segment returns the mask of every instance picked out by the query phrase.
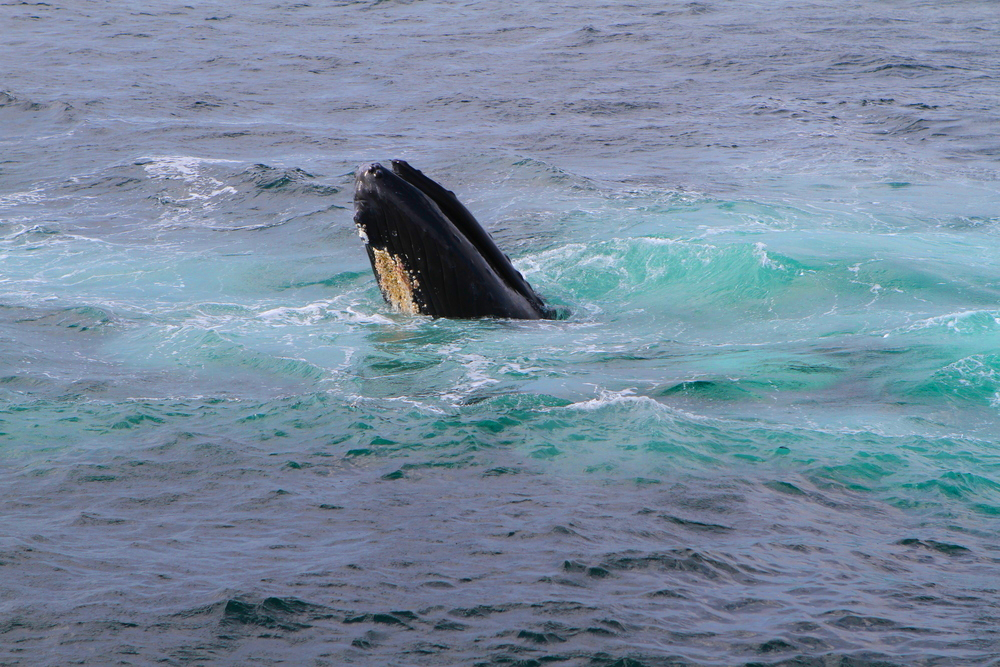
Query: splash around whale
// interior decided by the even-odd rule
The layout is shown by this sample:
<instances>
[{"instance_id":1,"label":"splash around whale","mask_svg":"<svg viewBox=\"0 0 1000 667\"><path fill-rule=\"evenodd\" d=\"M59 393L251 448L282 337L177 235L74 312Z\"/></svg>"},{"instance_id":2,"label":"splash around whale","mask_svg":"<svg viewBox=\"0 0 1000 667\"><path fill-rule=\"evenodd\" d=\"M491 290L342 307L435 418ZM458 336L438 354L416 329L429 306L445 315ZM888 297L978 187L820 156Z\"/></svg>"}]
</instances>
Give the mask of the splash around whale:
<instances>
[{"instance_id":1,"label":"splash around whale","mask_svg":"<svg viewBox=\"0 0 1000 667\"><path fill-rule=\"evenodd\" d=\"M554 311L545 304L483 228L455 195L404 161L392 160L390 170L377 163L361 165L356 172L354 201L355 211L354 221L363 240L380 289L386 301L398 312L442 318L482 318L539 319L556 317Z\"/></svg>"}]
</instances>

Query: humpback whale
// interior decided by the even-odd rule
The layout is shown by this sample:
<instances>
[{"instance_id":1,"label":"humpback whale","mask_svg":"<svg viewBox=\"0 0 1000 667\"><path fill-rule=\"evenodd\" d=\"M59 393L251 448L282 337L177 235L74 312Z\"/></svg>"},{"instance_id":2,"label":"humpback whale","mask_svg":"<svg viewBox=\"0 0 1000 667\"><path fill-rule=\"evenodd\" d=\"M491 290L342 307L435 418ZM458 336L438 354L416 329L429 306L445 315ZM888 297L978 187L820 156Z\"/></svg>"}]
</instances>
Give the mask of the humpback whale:
<instances>
[{"instance_id":1,"label":"humpback whale","mask_svg":"<svg viewBox=\"0 0 1000 667\"><path fill-rule=\"evenodd\" d=\"M386 301L397 311L441 318L482 318L540 319L554 316L541 299L472 215L453 193L402 160L392 160L390 170L377 163L361 165L355 175L354 220L363 241L381 292Z\"/></svg>"}]
</instances>

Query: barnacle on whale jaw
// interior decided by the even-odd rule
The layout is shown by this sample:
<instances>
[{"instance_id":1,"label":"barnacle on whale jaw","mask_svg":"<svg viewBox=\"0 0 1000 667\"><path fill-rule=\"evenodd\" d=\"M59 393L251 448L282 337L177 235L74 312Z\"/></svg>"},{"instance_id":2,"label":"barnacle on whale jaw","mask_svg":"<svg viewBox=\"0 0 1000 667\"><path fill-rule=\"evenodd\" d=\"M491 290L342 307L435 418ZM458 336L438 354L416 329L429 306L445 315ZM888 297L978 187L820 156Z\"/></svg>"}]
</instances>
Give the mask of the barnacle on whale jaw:
<instances>
[{"instance_id":1,"label":"barnacle on whale jaw","mask_svg":"<svg viewBox=\"0 0 1000 667\"><path fill-rule=\"evenodd\" d=\"M412 315L422 314L414 296L414 288L419 286L418 282L406 269L400 257L393 255L384 249L372 248L375 271L380 289L388 303L397 311Z\"/></svg>"}]
</instances>

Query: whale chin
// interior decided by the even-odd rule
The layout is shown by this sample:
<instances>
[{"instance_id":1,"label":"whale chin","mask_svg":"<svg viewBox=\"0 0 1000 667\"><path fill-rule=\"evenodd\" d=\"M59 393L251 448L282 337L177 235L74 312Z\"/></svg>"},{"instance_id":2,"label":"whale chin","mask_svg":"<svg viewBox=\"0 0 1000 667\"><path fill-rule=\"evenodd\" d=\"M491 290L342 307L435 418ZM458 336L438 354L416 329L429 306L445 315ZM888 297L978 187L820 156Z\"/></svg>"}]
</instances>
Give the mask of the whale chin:
<instances>
[{"instance_id":1,"label":"whale chin","mask_svg":"<svg viewBox=\"0 0 1000 667\"><path fill-rule=\"evenodd\" d=\"M398 312L449 318L482 318L542 319L552 317L547 307L472 215L454 194L402 160L392 160L390 170L377 163L361 165L356 172L354 220L365 246L380 289L386 301Z\"/></svg>"}]
</instances>

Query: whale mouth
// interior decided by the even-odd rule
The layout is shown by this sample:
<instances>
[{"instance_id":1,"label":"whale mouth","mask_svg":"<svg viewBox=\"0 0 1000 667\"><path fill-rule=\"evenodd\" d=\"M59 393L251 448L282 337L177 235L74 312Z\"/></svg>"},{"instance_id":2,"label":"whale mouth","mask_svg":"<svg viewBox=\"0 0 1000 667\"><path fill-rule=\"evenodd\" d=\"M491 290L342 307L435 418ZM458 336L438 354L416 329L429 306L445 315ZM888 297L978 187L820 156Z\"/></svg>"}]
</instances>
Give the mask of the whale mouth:
<instances>
[{"instance_id":1,"label":"whale mouth","mask_svg":"<svg viewBox=\"0 0 1000 667\"><path fill-rule=\"evenodd\" d=\"M355 222L368 254L383 297L396 311L440 317L466 318L489 317L520 319L551 318L550 311L477 221L454 194L402 160L392 160L390 170L378 163L362 164L355 173Z\"/></svg>"}]
</instances>

